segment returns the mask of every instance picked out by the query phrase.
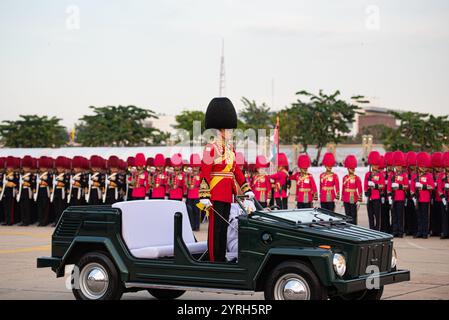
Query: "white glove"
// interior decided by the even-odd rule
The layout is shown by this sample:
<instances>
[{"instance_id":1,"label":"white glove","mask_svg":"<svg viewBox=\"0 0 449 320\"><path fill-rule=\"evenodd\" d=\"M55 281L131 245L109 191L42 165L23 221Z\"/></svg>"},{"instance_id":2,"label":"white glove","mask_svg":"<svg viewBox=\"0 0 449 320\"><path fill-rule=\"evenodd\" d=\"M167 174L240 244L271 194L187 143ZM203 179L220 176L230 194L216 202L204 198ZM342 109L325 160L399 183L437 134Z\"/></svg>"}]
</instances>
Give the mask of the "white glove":
<instances>
[{"instance_id":1,"label":"white glove","mask_svg":"<svg viewBox=\"0 0 449 320\"><path fill-rule=\"evenodd\" d=\"M383 196L381 199L381 203L384 204L385 204L385 199Z\"/></svg>"},{"instance_id":2,"label":"white glove","mask_svg":"<svg viewBox=\"0 0 449 320\"><path fill-rule=\"evenodd\" d=\"M207 209L207 207L211 207L212 205L211 201L209 200L211 199L200 199L200 203L203 204Z\"/></svg>"},{"instance_id":3,"label":"white glove","mask_svg":"<svg viewBox=\"0 0 449 320\"><path fill-rule=\"evenodd\" d=\"M445 183L444 187L445 189L449 189L449 183Z\"/></svg>"},{"instance_id":4,"label":"white glove","mask_svg":"<svg viewBox=\"0 0 449 320\"><path fill-rule=\"evenodd\" d=\"M415 187L420 189L424 186L419 182L416 182L415 186L417 186Z\"/></svg>"},{"instance_id":5,"label":"white glove","mask_svg":"<svg viewBox=\"0 0 449 320\"><path fill-rule=\"evenodd\" d=\"M247 198L251 200L252 199L256 196L255 195L252 191L247 191L246 193L245 191L245 196L249 197Z\"/></svg>"},{"instance_id":6,"label":"white glove","mask_svg":"<svg viewBox=\"0 0 449 320\"><path fill-rule=\"evenodd\" d=\"M399 188L399 184L395 182L393 183L391 184L393 185L391 185L393 189L395 189Z\"/></svg>"},{"instance_id":7,"label":"white glove","mask_svg":"<svg viewBox=\"0 0 449 320\"><path fill-rule=\"evenodd\" d=\"M393 200L391 196L389 198L388 196L388 201L389 205L393 205Z\"/></svg>"},{"instance_id":8,"label":"white glove","mask_svg":"<svg viewBox=\"0 0 449 320\"><path fill-rule=\"evenodd\" d=\"M415 198L413 200L415 208L417 205L417 200Z\"/></svg>"},{"instance_id":9,"label":"white glove","mask_svg":"<svg viewBox=\"0 0 449 320\"><path fill-rule=\"evenodd\" d=\"M444 206L447 206L447 200L444 198L441 199Z\"/></svg>"},{"instance_id":10,"label":"white glove","mask_svg":"<svg viewBox=\"0 0 449 320\"><path fill-rule=\"evenodd\" d=\"M368 181L368 186L370 187L374 187L375 185L376 184L372 181Z\"/></svg>"}]
</instances>

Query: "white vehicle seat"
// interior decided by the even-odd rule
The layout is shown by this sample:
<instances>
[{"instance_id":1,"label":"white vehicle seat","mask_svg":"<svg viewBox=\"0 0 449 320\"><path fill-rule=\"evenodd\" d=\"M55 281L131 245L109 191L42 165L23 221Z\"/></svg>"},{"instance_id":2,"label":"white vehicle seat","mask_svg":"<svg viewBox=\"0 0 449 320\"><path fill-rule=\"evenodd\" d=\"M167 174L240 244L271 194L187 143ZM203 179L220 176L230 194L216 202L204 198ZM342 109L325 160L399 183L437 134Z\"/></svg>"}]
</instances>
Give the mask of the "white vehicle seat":
<instances>
[{"instance_id":1,"label":"white vehicle seat","mask_svg":"<svg viewBox=\"0 0 449 320\"><path fill-rule=\"evenodd\" d=\"M182 225L182 229L183 239L187 247L192 254L197 254L205 252L207 248L207 242L196 242L190 224L185 203L180 201L166 200L136 200L138 201L119 202L112 205L112 207L119 208L122 212L122 236L128 248L133 256L137 258L157 259L163 257L172 257L174 254L174 213L181 212L183 216Z\"/></svg>"}]
</instances>

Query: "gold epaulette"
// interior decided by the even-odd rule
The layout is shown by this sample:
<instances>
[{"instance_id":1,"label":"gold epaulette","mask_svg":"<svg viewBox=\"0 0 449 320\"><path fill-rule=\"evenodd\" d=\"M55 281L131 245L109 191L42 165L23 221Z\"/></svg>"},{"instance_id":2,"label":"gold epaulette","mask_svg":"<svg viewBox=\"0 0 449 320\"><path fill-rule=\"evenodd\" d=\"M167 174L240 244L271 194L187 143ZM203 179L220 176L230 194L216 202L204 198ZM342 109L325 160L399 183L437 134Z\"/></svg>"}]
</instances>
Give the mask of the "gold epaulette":
<instances>
[{"instance_id":1,"label":"gold epaulette","mask_svg":"<svg viewBox=\"0 0 449 320\"><path fill-rule=\"evenodd\" d=\"M251 191L251 189L248 183L246 181L245 183L240 186L242 187L240 187L242 192L245 193L248 191Z\"/></svg>"},{"instance_id":2,"label":"gold epaulette","mask_svg":"<svg viewBox=\"0 0 449 320\"><path fill-rule=\"evenodd\" d=\"M200 184L199 193L199 197L202 199L208 199L211 197L210 188L210 187L205 178L203 178Z\"/></svg>"}]
</instances>

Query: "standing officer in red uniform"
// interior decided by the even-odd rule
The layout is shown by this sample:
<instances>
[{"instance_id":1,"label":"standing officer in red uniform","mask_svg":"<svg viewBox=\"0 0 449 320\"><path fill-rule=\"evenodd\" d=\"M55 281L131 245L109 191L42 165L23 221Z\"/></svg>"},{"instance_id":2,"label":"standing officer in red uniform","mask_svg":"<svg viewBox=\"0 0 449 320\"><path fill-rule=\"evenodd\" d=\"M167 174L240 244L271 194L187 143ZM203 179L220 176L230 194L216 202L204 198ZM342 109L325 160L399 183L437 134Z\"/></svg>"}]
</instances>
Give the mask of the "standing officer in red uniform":
<instances>
[{"instance_id":1,"label":"standing officer in red uniform","mask_svg":"<svg viewBox=\"0 0 449 320\"><path fill-rule=\"evenodd\" d=\"M307 172L311 162L309 156L305 154L298 156L298 166L300 171L295 173L289 178L296 181L296 195L297 207L298 209L305 208L312 208L312 202L317 199L317 188L314 180L313 175Z\"/></svg>"},{"instance_id":2,"label":"standing officer in red uniform","mask_svg":"<svg viewBox=\"0 0 449 320\"><path fill-rule=\"evenodd\" d=\"M391 233L392 207L392 202L388 201L388 192L387 187L388 181L394 173L394 153L389 151L384 154L384 166L383 171L385 178L385 184L381 201L382 205L381 206L381 231L388 233Z\"/></svg>"},{"instance_id":3,"label":"standing officer in red uniform","mask_svg":"<svg viewBox=\"0 0 449 320\"><path fill-rule=\"evenodd\" d=\"M335 159L334 154L329 152L324 155L322 163L326 167L326 171L320 174L320 197L321 207L331 211L335 211L335 200L339 200L340 192L338 175L332 172L332 169L335 164Z\"/></svg>"},{"instance_id":4,"label":"standing officer in red uniform","mask_svg":"<svg viewBox=\"0 0 449 320\"><path fill-rule=\"evenodd\" d=\"M274 194L273 192L274 203L281 209L288 209L288 182L289 178L288 167L288 161L285 153L279 153L276 160L277 166L277 172L269 176L270 181L274 187Z\"/></svg>"},{"instance_id":5,"label":"standing officer in red uniform","mask_svg":"<svg viewBox=\"0 0 449 320\"><path fill-rule=\"evenodd\" d=\"M343 177L342 184L342 200L344 204L345 214L351 217L353 224L357 225L358 212L358 205L362 200L362 186L361 179L355 173L355 169L357 166L357 158L353 155L348 155L343 163L348 170L348 174Z\"/></svg>"},{"instance_id":6,"label":"standing officer in red uniform","mask_svg":"<svg viewBox=\"0 0 449 320\"><path fill-rule=\"evenodd\" d=\"M395 172L392 172L389 176L387 190L388 194L389 204L392 205L392 232L393 236L402 238L404 234L404 223L405 205L406 197L409 185L408 174L404 170L406 163L405 155L400 151L393 152L393 160L395 168Z\"/></svg>"},{"instance_id":7,"label":"standing officer in red uniform","mask_svg":"<svg viewBox=\"0 0 449 320\"><path fill-rule=\"evenodd\" d=\"M235 164L235 152L231 142L230 144L232 131L227 129L236 129L237 125L237 115L234 107L232 103L228 98L221 97L212 99L208 106L205 117L205 129L218 129L215 141L206 145L203 155L201 169L200 202L206 207L212 206L214 209L209 211L209 226L208 241L209 257L211 261L224 262L226 251L228 223L233 195L237 193L238 186L245 195L252 199L254 195L245 179L245 177L240 168Z\"/></svg>"},{"instance_id":8,"label":"standing officer in red uniform","mask_svg":"<svg viewBox=\"0 0 449 320\"><path fill-rule=\"evenodd\" d=\"M369 225L370 229L380 230L381 226L381 200L382 194L381 194L384 189L386 183L384 174L379 170L379 165L381 161L381 157L378 151L371 151L368 157L368 162L371 167L370 171L366 173L364 181L364 188L365 194L368 200L367 204L367 208L369 221Z\"/></svg>"},{"instance_id":9,"label":"standing officer in red uniform","mask_svg":"<svg viewBox=\"0 0 449 320\"><path fill-rule=\"evenodd\" d=\"M449 193L449 151L443 153L442 160L443 172L439 175L438 184L438 193L442 201L441 216L442 223L441 226L441 239L449 239L449 213L448 209Z\"/></svg>"},{"instance_id":10,"label":"standing officer in red uniform","mask_svg":"<svg viewBox=\"0 0 449 320\"><path fill-rule=\"evenodd\" d=\"M199 208L196 206L199 201L199 190L201 179L199 169L201 166L201 159L199 154L191 154L190 159L190 165L187 171L186 176L186 181L187 195L186 204L189 211L189 216L191 225L193 231L199 231L201 221Z\"/></svg>"},{"instance_id":11,"label":"standing officer in red uniform","mask_svg":"<svg viewBox=\"0 0 449 320\"><path fill-rule=\"evenodd\" d=\"M135 157L135 161L136 169L131 179L134 183L132 193L132 200L144 200L146 196L147 192L149 188L148 179L148 172L145 170L146 160L145 156L141 153L137 153Z\"/></svg>"},{"instance_id":12,"label":"standing officer in red uniform","mask_svg":"<svg viewBox=\"0 0 449 320\"><path fill-rule=\"evenodd\" d=\"M152 199L164 199L168 189L168 178L166 172L164 171L164 167L166 162L165 157L161 154L156 154L154 160L155 172L151 176L151 181L150 186L152 190L151 195Z\"/></svg>"},{"instance_id":13,"label":"standing officer in red uniform","mask_svg":"<svg viewBox=\"0 0 449 320\"><path fill-rule=\"evenodd\" d=\"M2 200L3 196L3 192L5 172L5 162L6 158L4 157L0 157L0 223L3 223L4 221L4 215L3 202Z\"/></svg>"},{"instance_id":14,"label":"standing officer in red uniform","mask_svg":"<svg viewBox=\"0 0 449 320\"><path fill-rule=\"evenodd\" d=\"M422 238L427 239L429 234L430 225L429 223L430 207L431 195L435 185L432 173L428 172L431 170L431 156L425 152L420 152L417 156L417 162L419 174L414 177L414 182L411 183L411 191L414 195L417 202L418 210L418 231L414 238Z\"/></svg>"},{"instance_id":15,"label":"standing officer in red uniform","mask_svg":"<svg viewBox=\"0 0 449 320\"><path fill-rule=\"evenodd\" d=\"M169 200L175 200L182 201L183 197L186 192L186 188L184 172L183 174L182 169L183 162L181 153L177 153L171 156L171 163L174 169L174 171L171 175L170 179L171 183L169 191Z\"/></svg>"},{"instance_id":16,"label":"standing officer in red uniform","mask_svg":"<svg viewBox=\"0 0 449 320\"><path fill-rule=\"evenodd\" d=\"M256 167L257 172L252 179L251 188L255 195L256 200L260 203L263 208L267 207L269 194L271 189L271 185L270 180L268 176L265 171L265 168L269 167L269 163L266 158L262 155L258 155L256 158L255 169Z\"/></svg>"},{"instance_id":17,"label":"standing officer in red uniform","mask_svg":"<svg viewBox=\"0 0 449 320\"><path fill-rule=\"evenodd\" d=\"M126 179L127 185L126 192L125 196L126 200L131 201L132 199L132 193L134 185L133 177L136 170L135 163L135 158L131 156L127 158L127 170L126 175L127 175Z\"/></svg>"},{"instance_id":18,"label":"standing officer in red uniform","mask_svg":"<svg viewBox=\"0 0 449 320\"><path fill-rule=\"evenodd\" d=\"M431 156L433 171L433 176L435 184L435 188L433 189L431 202L430 217L430 225L431 235L441 237L441 223L442 203L442 199L437 191L438 187L438 179L442 172L442 152L434 152Z\"/></svg>"}]
</instances>

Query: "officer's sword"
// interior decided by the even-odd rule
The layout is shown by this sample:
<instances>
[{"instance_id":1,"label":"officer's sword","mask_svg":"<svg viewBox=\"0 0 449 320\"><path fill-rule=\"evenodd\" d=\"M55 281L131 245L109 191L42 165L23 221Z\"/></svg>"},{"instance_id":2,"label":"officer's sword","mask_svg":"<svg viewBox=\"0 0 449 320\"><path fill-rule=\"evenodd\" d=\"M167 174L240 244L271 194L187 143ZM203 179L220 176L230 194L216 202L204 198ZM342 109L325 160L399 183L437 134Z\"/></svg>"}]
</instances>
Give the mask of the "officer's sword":
<instances>
[{"instance_id":1,"label":"officer's sword","mask_svg":"<svg viewBox=\"0 0 449 320\"><path fill-rule=\"evenodd\" d=\"M212 209L222 220L226 222L226 224L233 229L238 232L238 230L234 227L218 212L213 208L213 206L206 206L200 202L201 203L197 203L196 205L199 209L203 211L205 210Z\"/></svg>"}]
</instances>

